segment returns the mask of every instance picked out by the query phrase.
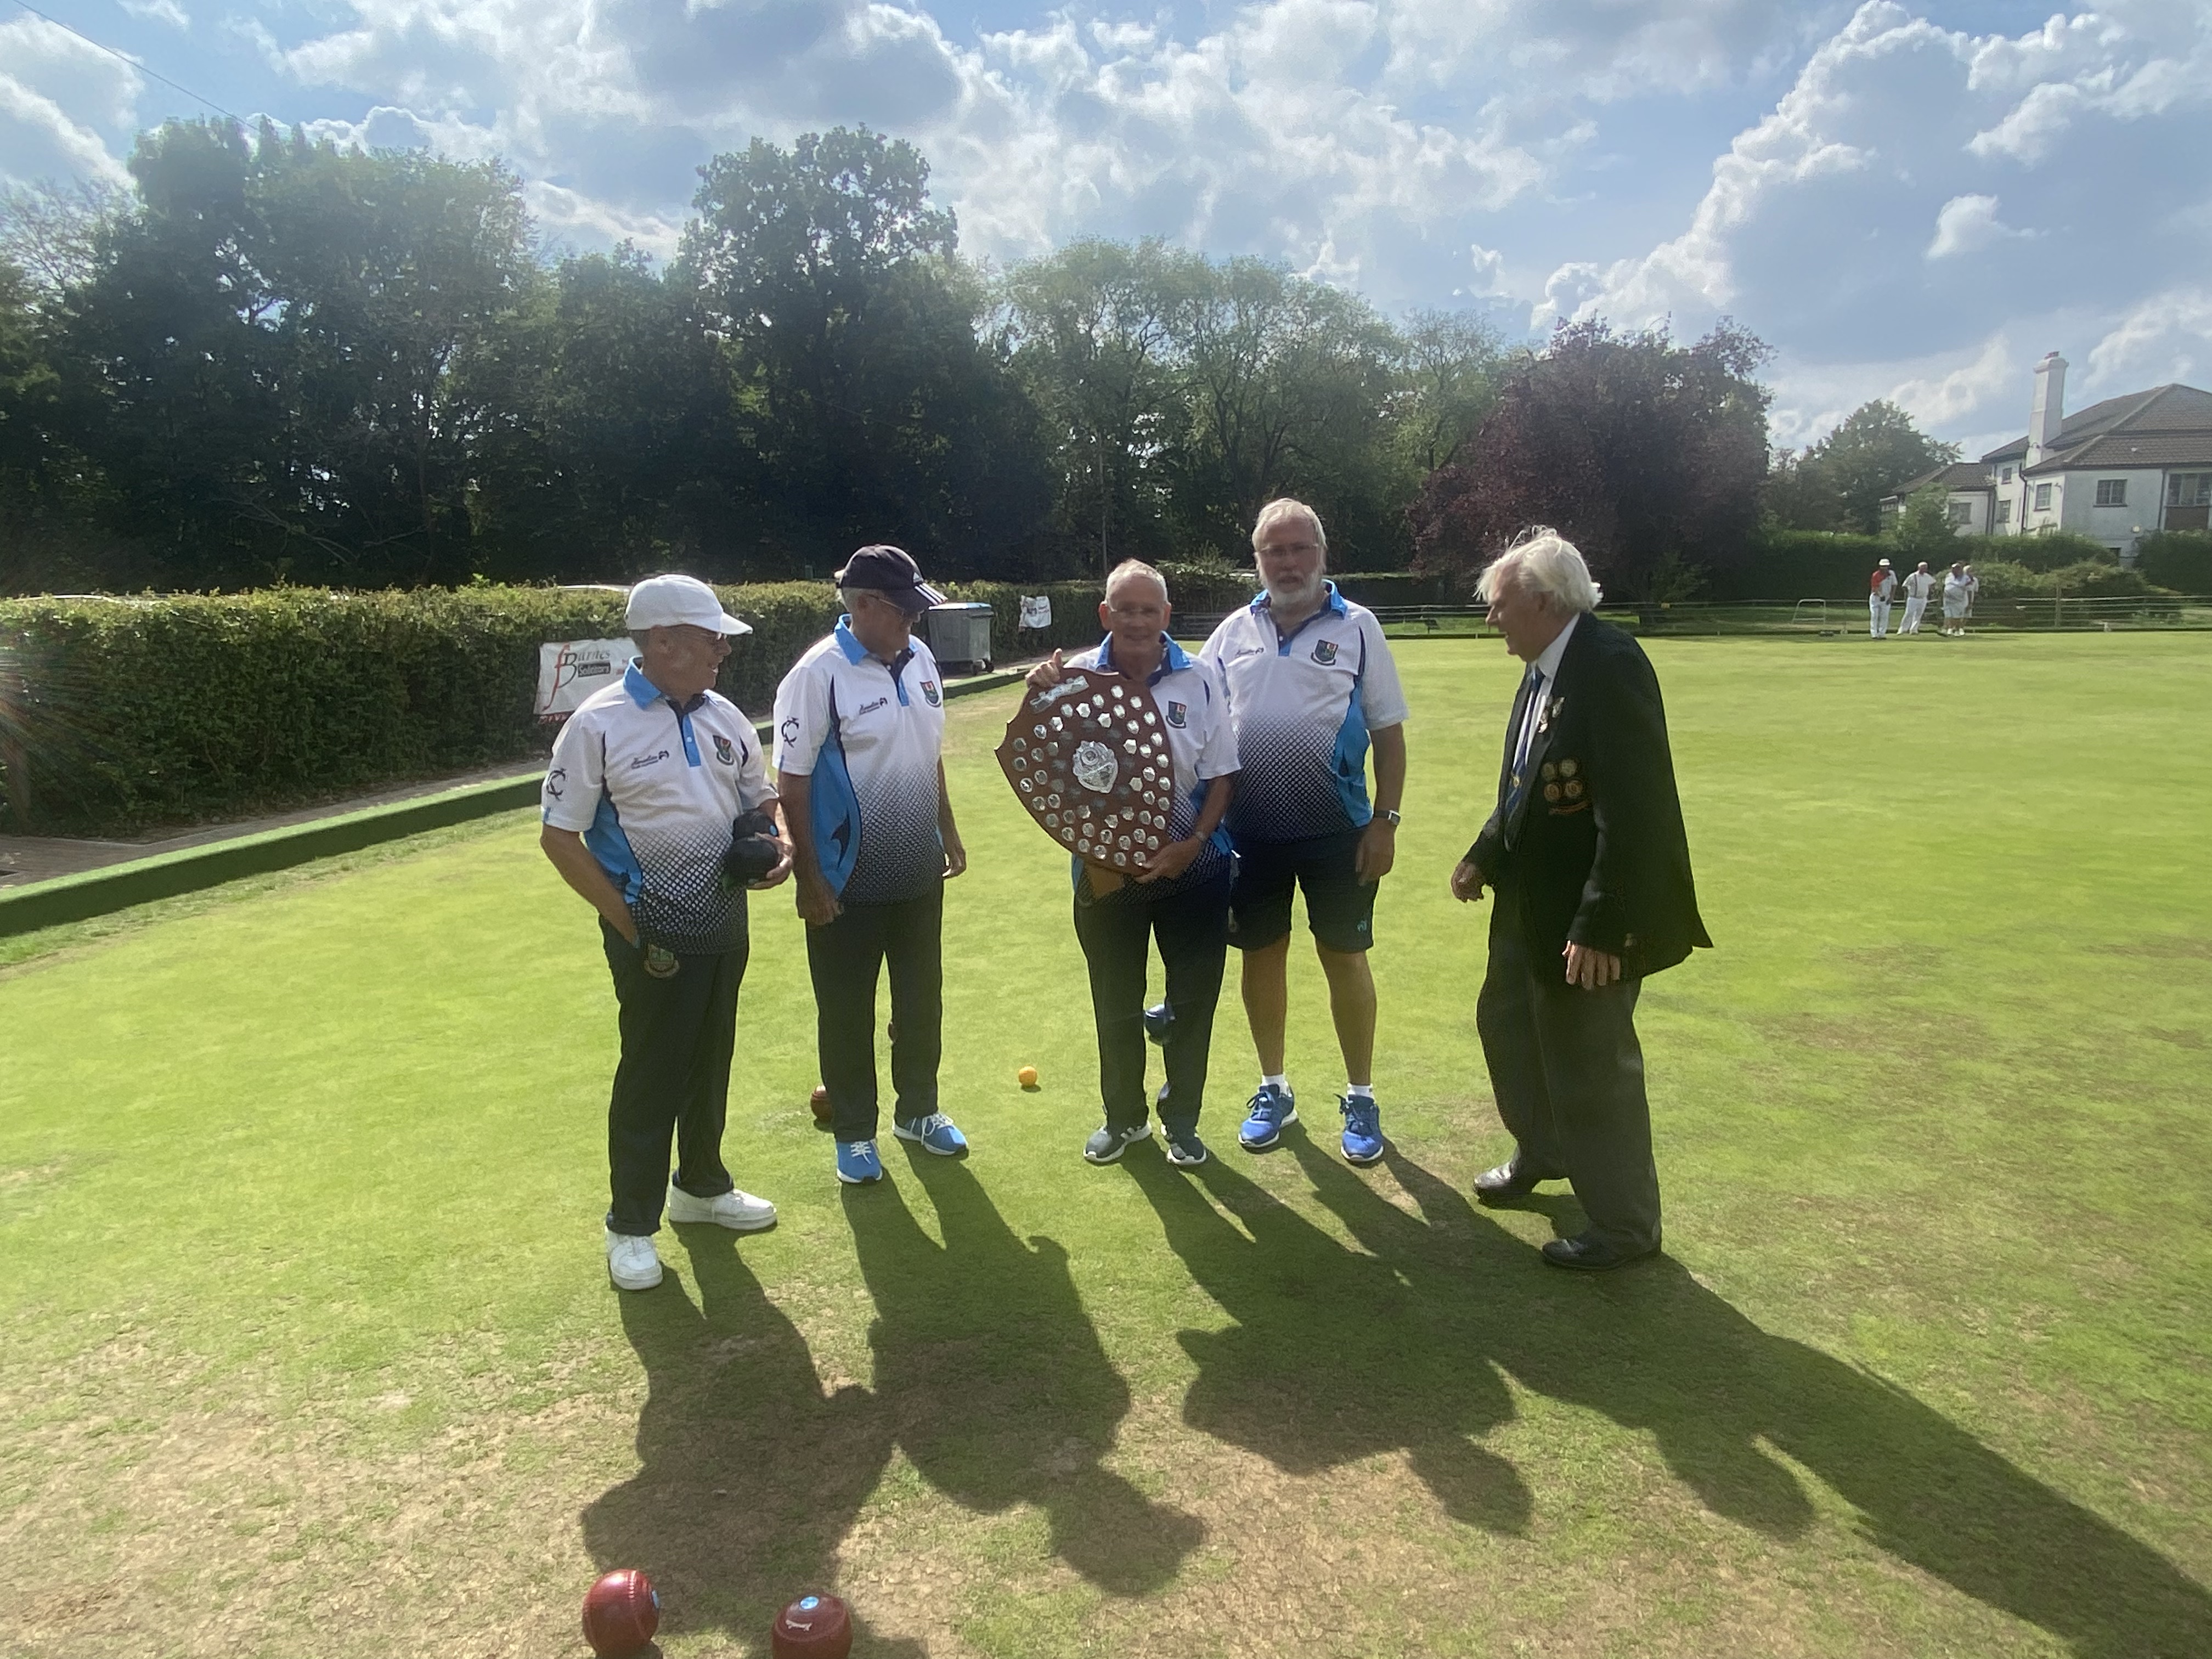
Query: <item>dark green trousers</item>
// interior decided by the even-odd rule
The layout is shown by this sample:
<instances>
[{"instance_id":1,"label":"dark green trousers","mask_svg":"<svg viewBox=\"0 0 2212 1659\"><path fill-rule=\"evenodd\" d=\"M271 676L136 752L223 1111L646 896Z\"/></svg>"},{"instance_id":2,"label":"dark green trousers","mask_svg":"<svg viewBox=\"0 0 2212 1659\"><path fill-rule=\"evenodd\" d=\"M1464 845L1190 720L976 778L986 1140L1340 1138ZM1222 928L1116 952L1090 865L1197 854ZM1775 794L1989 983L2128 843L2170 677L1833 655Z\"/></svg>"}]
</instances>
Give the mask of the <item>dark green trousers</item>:
<instances>
[{"instance_id":1,"label":"dark green trousers","mask_svg":"<svg viewBox=\"0 0 2212 1659\"><path fill-rule=\"evenodd\" d=\"M1661 1207L1641 1051L1632 1023L1641 980L1628 978L1601 989L1585 990L1565 983L1563 961L1535 962L1525 945L1516 893L1510 878L1494 894L1488 971L1478 1000L1478 1025L1500 1116L1518 1144L1517 1158L1547 1178L1569 1178L1598 1238L1630 1253L1657 1248L1661 1239Z\"/></svg>"}]
</instances>

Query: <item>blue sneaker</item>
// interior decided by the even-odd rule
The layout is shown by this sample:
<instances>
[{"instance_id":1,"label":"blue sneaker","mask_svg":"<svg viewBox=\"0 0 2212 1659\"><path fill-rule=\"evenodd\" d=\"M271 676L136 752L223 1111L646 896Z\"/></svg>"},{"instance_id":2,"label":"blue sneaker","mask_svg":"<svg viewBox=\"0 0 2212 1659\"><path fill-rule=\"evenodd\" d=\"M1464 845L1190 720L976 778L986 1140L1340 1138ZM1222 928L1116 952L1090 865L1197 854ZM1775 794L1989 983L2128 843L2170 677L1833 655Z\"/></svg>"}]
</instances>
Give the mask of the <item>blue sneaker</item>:
<instances>
[{"instance_id":1,"label":"blue sneaker","mask_svg":"<svg viewBox=\"0 0 2212 1659\"><path fill-rule=\"evenodd\" d=\"M1284 1128L1297 1121L1293 1092L1264 1084L1248 1103L1248 1115L1238 1129L1238 1143L1247 1151L1255 1152L1267 1149L1278 1144Z\"/></svg>"},{"instance_id":2,"label":"blue sneaker","mask_svg":"<svg viewBox=\"0 0 2212 1659\"><path fill-rule=\"evenodd\" d=\"M880 1180L884 1173L873 1139L836 1142L836 1170L838 1181L849 1184L865 1184Z\"/></svg>"},{"instance_id":3,"label":"blue sneaker","mask_svg":"<svg viewBox=\"0 0 2212 1659\"><path fill-rule=\"evenodd\" d=\"M968 1151L968 1144L963 1135L945 1115L939 1112L908 1122L894 1121L894 1133L900 1139L920 1144L928 1152L941 1156L957 1156Z\"/></svg>"},{"instance_id":4,"label":"blue sneaker","mask_svg":"<svg viewBox=\"0 0 2212 1659\"><path fill-rule=\"evenodd\" d=\"M1174 1021L1174 1012L1170 1004L1164 1001L1145 1009L1142 1015L1143 1026L1149 1039L1156 1044L1164 1045Z\"/></svg>"},{"instance_id":5,"label":"blue sneaker","mask_svg":"<svg viewBox=\"0 0 2212 1659\"><path fill-rule=\"evenodd\" d=\"M1341 1139L1342 1152L1348 1163L1361 1166L1371 1164L1382 1158L1386 1145L1381 1128L1379 1106L1371 1097L1354 1097L1348 1095L1340 1097L1340 1110L1346 1122Z\"/></svg>"}]
</instances>

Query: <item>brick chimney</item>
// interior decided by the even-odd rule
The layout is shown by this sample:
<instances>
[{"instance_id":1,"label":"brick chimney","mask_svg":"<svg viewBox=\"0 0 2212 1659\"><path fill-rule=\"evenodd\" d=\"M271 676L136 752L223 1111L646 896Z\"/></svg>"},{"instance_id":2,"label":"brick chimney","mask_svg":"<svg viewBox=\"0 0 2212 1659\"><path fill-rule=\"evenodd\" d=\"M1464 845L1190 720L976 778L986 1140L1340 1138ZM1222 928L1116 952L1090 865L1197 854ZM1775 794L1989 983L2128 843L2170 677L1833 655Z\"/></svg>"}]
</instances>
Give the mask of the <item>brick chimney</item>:
<instances>
[{"instance_id":1,"label":"brick chimney","mask_svg":"<svg viewBox=\"0 0 2212 1659\"><path fill-rule=\"evenodd\" d=\"M2068 364L2055 349L2039 362L2034 370L2035 384L2031 412L2026 465L2032 466L2040 463L2048 449L2056 446L2063 427L2064 381Z\"/></svg>"}]
</instances>

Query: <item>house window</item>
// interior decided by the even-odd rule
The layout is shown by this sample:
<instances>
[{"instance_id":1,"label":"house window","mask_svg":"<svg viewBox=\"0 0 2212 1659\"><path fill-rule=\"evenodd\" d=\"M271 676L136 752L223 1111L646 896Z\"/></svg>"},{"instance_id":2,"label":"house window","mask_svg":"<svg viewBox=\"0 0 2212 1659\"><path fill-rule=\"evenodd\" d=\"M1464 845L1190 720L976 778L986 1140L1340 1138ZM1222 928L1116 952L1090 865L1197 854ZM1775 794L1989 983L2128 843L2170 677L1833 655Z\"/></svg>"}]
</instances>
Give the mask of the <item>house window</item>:
<instances>
[{"instance_id":1,"label":"house window","mask_svg":"<svg viewBox=\"0 0 2212 1659\"><path fill-rule=\"evenodd\" d=\"M2000 469L2000 483L2008 484L2012 481L2013 474L2013 467L2007 465Z\"/></svg>"},{"instance_id":2,"label":"house window","mask_svg":"<svg viewBox=\"0 0 2212 1659\"><path fill-rule=\"evenodd\" d=\"M1972 515L1972 501L1954 500L1948 503L1948 521L1954 527L1971 524Z\"/></svg>"},{"instance_id":3,"label":"house window","mask_svg":"<svg viewBox=\"0 0 2212 1659\"><path fill-rule=\"evenodd\" d=\"M1995 523L1999 527L2008 527L2011 522L2013 504L2009 497L1996 501Z\"/></svg>"},{"instance_id":4,"label":"house window","mask_svg":"<svg viewBox=\"0 0 2212 1659\"><path fill-rule=\"evenodd\" d=\"M2053 487L2051 483L2045 483L2035 486L2033 507L2038 511L2047 510L2051 506Z\"/></svg>"},{"instance_id":5,"label":"house window","mask_svg":"<svg viewBox=\"0 0 2212 1659\"><path fill-rule=\"evenodd\" d=\"M2166 505L2170 507L2212 507L2212 472L2177 472L2168 476Z\"/></svg>"},{"instance_id":6,"label":"house window","mask_svg":"<svg viewBox=\"0 0 2212 1659\"><path fill-rule=\"evenodd\" d=\"M2125 507L2127 482L2124 479L2101 479L2097 482L2094 505L2098 507Z\"/></svg>"}]
</instances>

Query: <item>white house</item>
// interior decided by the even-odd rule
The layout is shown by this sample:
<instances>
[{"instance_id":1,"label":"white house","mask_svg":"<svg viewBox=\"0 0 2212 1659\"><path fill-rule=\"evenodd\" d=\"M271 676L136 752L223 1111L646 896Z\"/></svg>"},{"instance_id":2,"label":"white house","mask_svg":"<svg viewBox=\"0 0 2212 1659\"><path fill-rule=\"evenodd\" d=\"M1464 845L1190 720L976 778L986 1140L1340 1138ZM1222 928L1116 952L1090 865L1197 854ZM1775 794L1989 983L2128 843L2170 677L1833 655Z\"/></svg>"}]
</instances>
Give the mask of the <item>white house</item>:
<instances>
[{"instance_id":1,"label":"white house","mask_svg":"<svg viewBox=\"0 0 2212 1659\"><path fill-rule=\"evenodd\" d=\"M2069 417L2063 413L2065 361L2054 350L2037 365L2028 434L1983 456L1978 463L1956 463L1907 483L1881 504L1886 514L1898 510L1906 497L1933 483L1946 486L1952 523L1960 534L2033 534L2058 530L2086 535L2131 562L2139 538L2157 530L2204 530L2212 514L2212 393L2174 383L2100 402Z\"/></svg>"}]
</instances>

